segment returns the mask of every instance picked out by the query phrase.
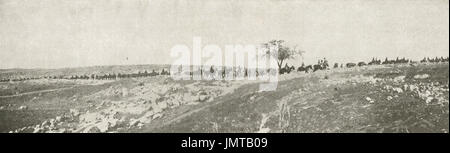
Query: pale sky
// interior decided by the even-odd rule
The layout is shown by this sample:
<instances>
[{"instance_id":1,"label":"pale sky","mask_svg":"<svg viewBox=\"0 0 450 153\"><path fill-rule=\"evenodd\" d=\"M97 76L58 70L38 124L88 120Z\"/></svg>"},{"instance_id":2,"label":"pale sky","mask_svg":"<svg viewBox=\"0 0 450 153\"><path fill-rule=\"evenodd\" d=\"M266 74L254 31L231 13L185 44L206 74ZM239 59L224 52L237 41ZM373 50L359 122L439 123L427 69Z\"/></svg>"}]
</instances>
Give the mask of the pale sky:
<instances>
[{"instance_id":1,"label":"pale sky","mask_svg":"<svg viewBox=\"0 0 450 153\"><path fill-rule=\"evenodd\" d=\"M288 45L296 45L302 50L306 51L304 58L306 63L316 62L318 58L325 57L331 62L356 62L362 60L368 60L372 57L390 57L403 56L415 59L419 59L425 56L449 56L449 0L306 0L302 1L286 0L242 0L224 1L212 0L208 1L192 0L27 0L0 0L0 68L51 68L102 65L147 64L170 64L173 60L170 56L170 50L174 45L183 44L191 47L193 36L201 37L203 44L215 44L222 47L228 44L260 44L273 39L281 39L286 41Z\"/></svg>"}]
</instances>

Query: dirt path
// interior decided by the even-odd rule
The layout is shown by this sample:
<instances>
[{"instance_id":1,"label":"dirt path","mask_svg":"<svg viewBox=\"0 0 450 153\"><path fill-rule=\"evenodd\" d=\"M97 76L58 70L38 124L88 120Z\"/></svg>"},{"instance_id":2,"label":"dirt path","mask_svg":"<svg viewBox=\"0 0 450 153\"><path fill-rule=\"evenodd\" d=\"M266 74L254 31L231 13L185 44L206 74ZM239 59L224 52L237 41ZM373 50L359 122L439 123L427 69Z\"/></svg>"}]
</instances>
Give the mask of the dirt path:
<instances>
[{"instance_id":1,"label":"dirt path","mask_svg":"<svg viewBox=\"0 0 450 153\"><path fill-rule=\"evenodd\" d=\"M71 89L82 86L80 85L76 86L62 88L50 89L35 91L22 93L13 95L1 96L0 97L1 98L5 98L18 97L28 95L34 94L45 93L57 91L68 90L66 89Z\"/></svg>"}]
</instances>

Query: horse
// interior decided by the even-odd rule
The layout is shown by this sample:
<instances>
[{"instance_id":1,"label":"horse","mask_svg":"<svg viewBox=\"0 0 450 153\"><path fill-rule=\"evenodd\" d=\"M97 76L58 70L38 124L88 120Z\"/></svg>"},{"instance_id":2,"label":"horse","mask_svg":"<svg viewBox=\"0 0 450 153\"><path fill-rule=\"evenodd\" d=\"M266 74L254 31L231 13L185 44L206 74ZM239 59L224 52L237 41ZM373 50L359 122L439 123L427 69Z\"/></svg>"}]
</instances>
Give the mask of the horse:
<instances>
[{"instance_id":1,"label":"horse","mask_svg":"<svg viewBox=\"0 0 450 153\"><path fill-rule=\"evenodd\" d=\"M359 62L358 65L359 67L367 65L365 62Z\"/></svg>"},{"instance_id":2,"label":"horse","mask_svg":"<svg viewBox=\"0 0 450 153\"><path fill-rule=\"evenodd\" d=\"M349 68L356 66L356 64L354 63L348 63L347 62L346 67Z\"/></svg>"}]
</instances>

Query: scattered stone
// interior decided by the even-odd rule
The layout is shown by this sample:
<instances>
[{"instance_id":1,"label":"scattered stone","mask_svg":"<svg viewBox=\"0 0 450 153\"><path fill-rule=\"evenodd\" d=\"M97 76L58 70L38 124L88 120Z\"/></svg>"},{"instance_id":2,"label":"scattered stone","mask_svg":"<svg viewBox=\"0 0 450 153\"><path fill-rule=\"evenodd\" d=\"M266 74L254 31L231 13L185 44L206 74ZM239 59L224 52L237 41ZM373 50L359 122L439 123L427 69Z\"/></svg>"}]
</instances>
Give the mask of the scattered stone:
<instances>
[{"instance_id":1,"label":"scattered stone","mask_svg":"<svg viewBox=\"0 0 450 153\"><path fill-rule=\"evenodd\" d=\"M40 125L43 127L50 126L51 123L47 120L46 120Z\"/></svg>"},{"instance_id":2,"label":"scattered stone","mask_svg":"<svg viewBox=\"0 0 450 153\"><path fill-rule=\"evenodd\" d=\"M420 88L414 85L409 85L405 84L404 86L404 90L407 91L418 91L419 89Z\"/></svg>"},{"instance_id":3,"label":"scattered stone","mask_svg":"<svg viewBox=\"0 0 450 153\"><path fill-rule=\"evenodd\" d=\"M62 122L62 118L63 119L61 116L57 116L55 119L56 122Z\"/></svg>"},{"instance_id":4,"label":"scattered stone","mask_svg":"<svg viewBox=\"0 0 450 153\"><path fill-rule=\"evenodd\" d=\"M398 76L394 78L394 81L397 82L404 82L404 80L405 76Z\"/></svg>"},{"instance_id":5,"label":"scattered stone","mask_svg":"<svg viewBox=\"0 0 450 153\"><path fill-rule=\"evenodd\" d=\"M109 122L101 122L97 124L96 125L100 132L104 133L104 132L108 131L109 127Z\"/></svg>"},{"instance_id":6,"label":"scattered stone","mask_svg":"<svg viewBox=\"0 0 450 153\"><path fill-rule=\"evenodd\" d=\"M427 97L425 101L427 105L428 104L430 104L436 99L432 97Z\"/></svg>"},{"instance_id":7,"label":"scattered stone","mask_svg":"<svg viewBox=\"0 0 450 153\"><path fill-rule=\"evenodd\" d=\"M401 88L395 87L391 89L397 93L403 93L403 90Z\"/></svg>"},{"instance_id":8,"label":"scattered stone","mask_svg":"<svg viewBox=\"0 0 450 153\"><path fill-rule=\"evenodd\" d=\"M80 112L78 110L74 109L70 109L70 114L74 116L79 116L80 114Z\"/></svg>"},{"instance_id":9,"label":"scattered stone","mask_svg":"<svg viewBox=\"0 0 450 153\"><path fill-rule=\"evenodd\" d=\"M425 79L430 77L430 75L428 74L424 74L420 75L416 75L412 78L417 79Z\"/></svg>"},{"instance_id":10,"label":"scattered stone","mask_svg":"<svg viewBox=\"0 0 450 153\"><path fill-rule=\"evenodd\" d=\"M20 110L25 110L29 108L26 106L21 106L17 109Z\"/></svg>"},{"instance_id":11,"label":"scattered stone","mask_svg":"<svg viewBox=\"0 0 450 153\"><path fill-rule=\"evenodd\" d=\"M253 101L255 100L256 96L257 95L254 95L250 97L250 100Z\"/></svg>"},{"instance_id":12,"label":"scattered stone","mask_svg":"<svg viewBox=\"0 0 450 153\"><path fill-rule=\"evenodd\" d=\"M36 126L33 131L33 133L39 133L43 131L43 128L39 127L41 126Z\"/></svg>"},{"instance_id":13,"label":"scattered stone","mask_svg":"<svg viewBox=\"0 0 450 153\"><path fill-rule=\"evenodd\" d=\"M392 96L388 96L387 99L389 101L393 99L393 97Z\"/></svg>"},{"instance_id":14,"label":"scattered stone","mask_svg":"<svg viewBox=\"0 0 450 153\"><path fill-rule=\"evenodd\" d=\"M198 101L200 102L204 102L209 99L209 96L207 95L199 95Z\"/></svg>"},{"instance_id":15,"label":"scattered stone","mask_svg":"<svg viewBox=\"0 0 450 153\"><path fill-rule=\"evenodd\" d=\"M64 128L60 128L62 129L59 129L58 133L67 133L68 131L68 130Z\"/></svg>"},{"instance_id":16,"label":"scattered stone","mask_svg":"<svg viewBox=\"0 0 450 153\"><path fill-rule=\"evenodd\" d=\"M143 123L139 122L137 126L139 128L141 128L145 125Z\"/></svg>"},{"instance_id":17,"label":"scattered stone","mask_svg":"<svg viewBox=\"0 0 450 153\"><path fill-rule=\"evenodd\" d=\"M135 119L131 119L130 123L129 124L130 127L139 126L137 125L141 122L139 120Z\"/></svg>"},{"instance_id":18,"label":"scattered stone","mask_svg":"<svg viewBox=\"0 0 450 153\"><path fill-rule=\"evenodd\" d=\"M153 120L158 118L162 117L162 114L160 113L156 113L158 114L154 114L152 118Z\"/></svg>"},{"instance_id":19,"label":"scattered stone","mask_svg":"<svg viewBox=\"0 0 450 153\"><path fill-rule=\"evenodd\" d=\"M126 88L122 88L122 97L124 97L128 96L128 89Z\"/></svg>"},{"instance_id":20,"label":"scattered stone","mask_svg":"<svg viewBox=\"0 0 450 153\"><path fill-rule=\"evenodd\" d=\"M55 129L56 125L56 120L55 119L51 119L49 120L50 124L49 128L51 129Z\"/></svg>"},{"instance_id":21,"label":"scattered stone","mask_svg":"<svg viewBox=\"0 0 450 153\"><path fill-rule=\"evenodd\" d=\"M366 101L367 101L371 104L373 104L375 101L369 97L366 97Z\"/></svg>"},{"instance_id":22,"label":"scattered stone","mask_svg":"<svg viewBox=\"0 0 450 153\"><path fill-rule=\"evenodd\" d=\"M88 127L82 132L85 133L100 133L100 129L99 129L95 126L90 126L92 127Z\"/></svg>"},{"instance_id":23,"label":"scattered stone","mask_svg":"<svg viewBox=\"0 0 450 153\"><path fill-rule=\"evenodd\" d=\"M362 106L362 108L367 108L371 106L372 105L369 104Z\"/></svg>"},{"instance_id":24,"label":"scattered stone","mask_svg":"<svg viewBox=\"0 0 450 153\"><path fill-rule=\"evenodd\" d=\"M262 128L258 131L255 133L269 133L271 129L266 127L264 128Z\"/></svg>"},{"instance_id":25,"label":"scattered stone","mask_svg":"<svg viewBox=\"0 0 450 153\"><path fill-rule=\"evenodd\" d=\"M387 85L382 88L385 90L391 90L393 87L389 85Z\"/></svg>"}]
</instances>

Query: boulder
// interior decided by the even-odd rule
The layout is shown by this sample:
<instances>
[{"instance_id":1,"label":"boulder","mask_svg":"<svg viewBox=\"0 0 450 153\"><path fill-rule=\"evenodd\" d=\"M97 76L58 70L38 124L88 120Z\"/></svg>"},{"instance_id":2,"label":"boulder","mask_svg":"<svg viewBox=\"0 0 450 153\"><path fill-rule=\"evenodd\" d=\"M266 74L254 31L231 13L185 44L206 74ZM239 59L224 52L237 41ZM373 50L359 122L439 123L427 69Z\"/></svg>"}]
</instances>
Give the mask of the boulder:
<instances>
[{"instance_id":1,"label":"boulder","mask_svg":"<svg viewBox=\"0 0 450 153\"><path fill-rule=\"evenodd\" d=\"M256 95L254 95L250 97L249 100L253 101L254 99L255 101Z\"/></svg>"},{"instance_id":2,"label":"boulder","mask_svg":"<svg viewBox=\"0 0 450 153\"><path fill-rule=\"evenodd\" d=\"M255 133L269 133L271 129L269 128L261 128L260 130Z\"/></svg>"},{"instance_id":3,"label":"boulder","mask_svg":"<svg viewBox=\"0 0 450 153\"><path fill-rule=\"evenodd\" d=\"M426 104L432 104L438 101L436 100L438 99L434 99L436 98L430 96L429 98L428 96L425 100Z\"/></svg>"},{"instance_id":4,"label":"boulder","mask_svg":"<svg viewBox=\"0 0 450 153\"><path fill-rule=\"evenodd\" d=\"M160 113L156 113L158 114L154 114L152 118L152 119L156 119L162 117L162 114Z\"/></svg>"},{"instance_id":5,"label":"boulder","mask_svg":"<svg viewBox=\"0 0 450 153\"><path fill-rule=\"evenodd\" d=\"M405 76L398 76L394 78L394 81L397 82L404 82Z\"/></svg>"},{"instance_id":6,"label":"boulder","mask_svg":"<svg viewBox=\"0 0 450 153\"><path fill-rule=\"evenodd\" d=\"M130 123L129 124L130 127L137 126L140 122L140 120L136 119L131 119Z\"/></svg>"},{"instance_id":7,"label":"boulder","mask_svg":"<svg viewBox=\"0 0 450 153\"><path fill-rule=\"evenodd\" d=\"M39 133L43 131L43 128L39 127L35 127L33 131L33 133Z\"/></svg>"},{"instance_id":8,"label":"boulder","mask_svg":"<svg viewBox=\"0 0 450 153\"><path fill-rule=\"evenodd\" d=\"M424 74L420 75L416 75L412 78L417 79L425 79L430 77L430 75L428 74Z\"/></svg>"},{"instance_id":9,"label":"boulder","mask_svg":"<svg viewBox=\"0 0 450 153\"><path fill-rule=\"evenodd\" d=\"M96 127L100 130L99 131L103 133L108 131L109 129L109 125L110 127L109 122L104 121L102 122L101 122L97 124L96 123Z\"/></svg>"},{"instance_id":10,"label":"boulder","mask_svg":"<svg viewBox=\"0 0 450 153\"><path fill-rule=\"evenodd\" d=\"M26 106L21 106L17 109L20 110L25 110L29 108Z\"/></svg>"},{"instance_id":11,"label":"boulder","mask_svg":"<svg viewBox=\"0 0 450 153\"><path fill-rule=\"evenodd\" d=\"M400 88L396 87L391 89L397 93L403 93L403 90Z\"/></svg>"},{"instance_id":12,"label":"boulder","mask_svg":"<svg viewBox=\"0 0 450 153\"><path fill-rule=\"evenodd\" d=\"M43 127L50 126L52 124L47 120L46 120L40 125Z\"/></svg>"},{"instance_id":13,"label":"boulder","mask_svg":"<svg viewBox=\"0 0 450 153\"><path fill-rule=\"evenodd\" d=\"M56 120L55 119L51 119L49 120L50 124L50 128L52 128L53 129L56 125Z\"/></svg>"},{"instance_id":14,"label":"boulder","mask_svg":"<svg viewBox=\"0 0 450 153\"><path fill-rule=\"evenodd\" d=\"M393 97L392 96L388 96L387 99L389 101L393 99Z\"/></svg>"},{"instance_id":15,"label":"boulder","mask_svg":"<svg viewBox=\"0 0 450 153\"><path fill-rule=\"evenodd\" d=\"M122 97L124 97L128 96L129 93L127 88L122 88L122 92L120 93L122 93Z\"/></svg>"},{"instance_id":16,"label":"boulder","mask_svg":"<svg viewBox=\"0 0 450 153\"><path fill-rule=\"evenodd\" d=\"M62 122L63 121L63 117L61 116L57 116L55 119L56 122Z\"/></svg>"},{"instance_id":17,"label":"boulder","mask_svg":"<svg viewBox=\"0 0 450 153\"><path fill-rule=\"evenodd\" d=\"M209 98L209 96L207 95L199 95L198 98L199 103L200 102L204 102L208 100Z\"/></svg>"},{"instance_id":18,"label":"boulder","mask_svg":"<svg viewBox=\"0 0 450 153\"><path fill-rule=\"evenodd\" d=\"M92 127L88 127L84 129L83 133L100 133L100 129L99 129L95 126L90 126Z\"/></svg>"},{"instance_id":19,"label":"boulder","mask_svg":"<svg viewBox=\"0 0 450 153\"><path fill-rule=\"evenodd\" d=\"M74 109L70 109L70 114L74 116L79 116L80 114L80 112L78 110Z\"/></svg>"},{"instance_id":20,"label":"boulder","mask_svg":"<svg viewBox=\"0 0 450 153\"><path fill-rule=\"evenodd\" d=\"M373 104L375 101L369 97L366 97L366 101L367 101L371 104Z\"/></svg>"}]
</instances>

